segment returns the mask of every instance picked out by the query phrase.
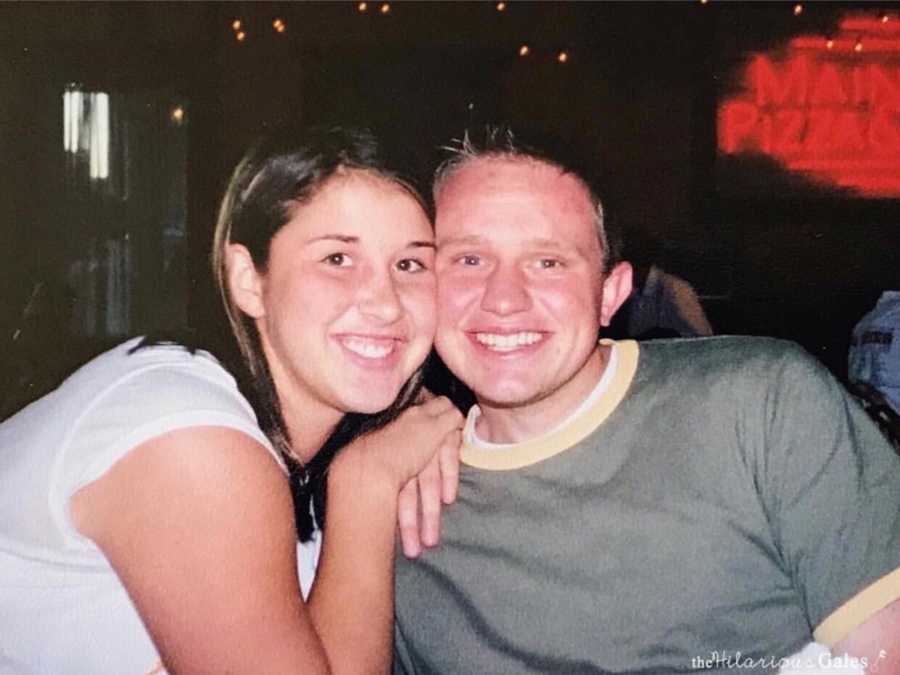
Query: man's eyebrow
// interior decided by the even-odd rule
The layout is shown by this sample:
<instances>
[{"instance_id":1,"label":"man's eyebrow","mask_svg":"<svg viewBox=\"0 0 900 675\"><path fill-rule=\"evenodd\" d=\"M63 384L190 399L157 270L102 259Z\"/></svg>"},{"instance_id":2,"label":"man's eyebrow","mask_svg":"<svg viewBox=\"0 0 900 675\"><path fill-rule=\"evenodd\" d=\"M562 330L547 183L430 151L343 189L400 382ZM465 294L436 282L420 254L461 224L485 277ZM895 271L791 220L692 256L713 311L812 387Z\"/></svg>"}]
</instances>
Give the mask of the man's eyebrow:
<instances>
[{"instance_id":1,"label":"man's eyebrow","mask_svg":"<svg viewBox=\"0 0 900 675\"><path fill-rule=\"evenodd\" d=\"M573 250L581 252L578 246L563 243L556 239L548 238L534 238L523 242L526 246L559 251ZM466 235L458 237L450 237L443 239L439 239L437 243L438 248L453 246L469 246L489 242L489 239L480 235Z\"/></svg>"},{"instance_id":2,"label":"man's eyebrow","mask_svg":"<svg viewBox=\"0 0 900 675\"><path fill-rule=\"evenodd\" d=\"M483 242L485 239L480 235L464 235L466 236L454 237L450 237L442 239L438 239L437 246L441 247L453 245L471 245Z\"/></svg>"},{"instance_id":3,"label":"man's eyebrow","mask_svg":"<svg viewBox=\"0 0 900 675\"><path fill-rule=\"evenodd\" d=\"M412 241L407 244L407 248L429 248L434 249L437 247L433 241L420 241Z\"/></svg>"},{"instance_id":4,"label":"man's eyebrow","mask_svg":"<svg viewBox=\"0 0 900 675\"><path fill-rule=\"evenodd\" d=\"M559 239L543 238L536 238L528 241L529 245L541 248L546 248L558 250L573 249L577 249L577 246L564 244Z\"/></svg>"}]
</instances>

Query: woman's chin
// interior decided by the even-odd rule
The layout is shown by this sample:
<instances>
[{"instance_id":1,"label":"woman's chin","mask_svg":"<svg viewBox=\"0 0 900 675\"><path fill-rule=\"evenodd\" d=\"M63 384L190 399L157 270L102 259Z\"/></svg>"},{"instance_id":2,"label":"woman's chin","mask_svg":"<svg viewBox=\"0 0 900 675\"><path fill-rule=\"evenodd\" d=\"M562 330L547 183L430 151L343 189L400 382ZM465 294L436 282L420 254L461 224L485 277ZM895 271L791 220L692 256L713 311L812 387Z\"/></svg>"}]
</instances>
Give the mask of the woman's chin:
<instances>
[{"instance_id":1,"label":"woman's chin","mask_svg":"<svg viewBox=\"0 0 900 675\"><path fill-rule=\"evenodd\" d=\"M376 389L370 388L359 391L351 392L346 392L343 398L343 405L345 412L349 413L368 414L374 414L382 411L389 407L396 399L400 391L400 387L386 389L378 388Z\"/></svg>"}]
</instances>

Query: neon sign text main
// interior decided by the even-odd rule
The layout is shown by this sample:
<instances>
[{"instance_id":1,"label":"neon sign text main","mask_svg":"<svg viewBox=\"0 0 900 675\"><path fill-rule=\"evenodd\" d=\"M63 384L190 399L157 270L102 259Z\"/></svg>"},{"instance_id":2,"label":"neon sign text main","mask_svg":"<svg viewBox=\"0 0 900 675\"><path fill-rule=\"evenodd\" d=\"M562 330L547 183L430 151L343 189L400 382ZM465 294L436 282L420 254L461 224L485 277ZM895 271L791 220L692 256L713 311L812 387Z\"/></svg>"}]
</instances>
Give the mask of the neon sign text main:
<instances>
[{"instance_id":1,"label":"neon sign text main","mask_svg":"<svg viewBox=\"0 0 900 675\"><path fill-rule=\"evenodd\" d=\"M720 152L730 155L761 154L776 160L788 170L803 173L813 180L852 189L865 197L900 197L900 20L894 18L893 23L861 17L848 17L841 22L842 31L854 29L856 38L798 37L791 41L779 59L767 54L756 54L745 66L743 92L721 103L718 112L718 145Z\"/></svg>"}]
</instances>

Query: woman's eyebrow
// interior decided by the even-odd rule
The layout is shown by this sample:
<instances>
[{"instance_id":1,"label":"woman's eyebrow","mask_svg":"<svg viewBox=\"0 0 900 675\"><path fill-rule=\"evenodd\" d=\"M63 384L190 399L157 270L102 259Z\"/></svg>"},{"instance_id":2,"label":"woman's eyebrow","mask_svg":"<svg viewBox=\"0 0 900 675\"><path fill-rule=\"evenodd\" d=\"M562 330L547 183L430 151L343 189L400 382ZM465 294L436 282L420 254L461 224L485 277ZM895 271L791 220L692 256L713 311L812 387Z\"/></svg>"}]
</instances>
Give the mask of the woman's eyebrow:
<instances>
[{"instance_id":1,"label":"woman's eyebrow","mask_svg":"<svg viewBox=\"0 0 900 675\"><path fill-rule=\"evenodd\" d=\"M431 241L421 240L416 240L408 243L406 248L428 248L435 249L436 247L435 243Z\"/></svg>"},{"instance_id":2,"label":"woman's eyebrow","mask_svg":"<svg viewBox=\"0 0 900 675\"><path fill-rule=\"evenodd\" d=\"M360 237L333 233L335 234L326 234L315 237L307 241L307 243L312 243L325 240L326 241L338 241L344 243L358 243Z\"/></svg>"},{"instance_id":3,"label":"woman's eyebrow","mask_svg":"<svg viewBox=\"0 0 900 675\"><path fill-rule=\"evenodd\" d=\"M323 241L335 241L343 243L352 244L359 243L360 239L358 236L345 235L335 233L331 233L318 236L307 240L306 244L311 244ZM414 240L406 243L406 248L435 248L434 242L426 240Z\"/></svg>"}]
</instances>

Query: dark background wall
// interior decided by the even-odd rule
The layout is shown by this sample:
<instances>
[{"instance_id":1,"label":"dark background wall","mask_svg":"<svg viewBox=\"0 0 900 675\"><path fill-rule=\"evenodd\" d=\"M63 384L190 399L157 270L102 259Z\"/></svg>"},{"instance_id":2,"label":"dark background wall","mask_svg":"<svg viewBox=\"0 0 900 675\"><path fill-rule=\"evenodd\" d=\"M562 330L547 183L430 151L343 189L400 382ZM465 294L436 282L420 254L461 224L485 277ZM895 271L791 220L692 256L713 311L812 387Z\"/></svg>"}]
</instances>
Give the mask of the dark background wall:
<instances>
[{"instance_id":1,"label":"dark background wall","mask_svg":"<svg viewBox=\"0 0 900 675\"><path fill-rule=\"evenodd\" d=\"M776 47L793 34L829 30L842 10L895 11L893 4L808 3L799 17L789 3L508 3L501 13L494 3L392 3L386 14L373 2L361 13L356 2L310 3L9 3L0 5L0 185L0 266L2 333L7 355L25 351L42 354L48 370L60 372L119 337L79 339L60 328L37 327L25 347L8 342L22 323L22 310L35 281L57 279L68 251L79 246L91 223L72 223L62 192L60 95L67 83L76 82L103 92L160 92L185 105L187 126L186 199L186 318L193 325L214 325L219 319L207 272L207 253L218 200L232 166L259 132L290 117L320 120L363 120L410 143L425 163L468 123L506 118L542 123L593 151L601 164L618 217L634 234L633 241L655 241L658 262L697 285L717 332L769 334L798 340L842 376L851 325L872 305L882 289L900 287L900 205L897 200L860 200L825 194L784 196L776 186L737 198L721 190L716 169L716 101L734 77L743 53ZM239 18L248 37L239 43L230 24ZM275 17L287 24L283 35L272 30ZM556 60L560 49L568 52L566 64ZM524 43L531 49L527 58L517 53Z\"/></svg>"}]
</instances>

